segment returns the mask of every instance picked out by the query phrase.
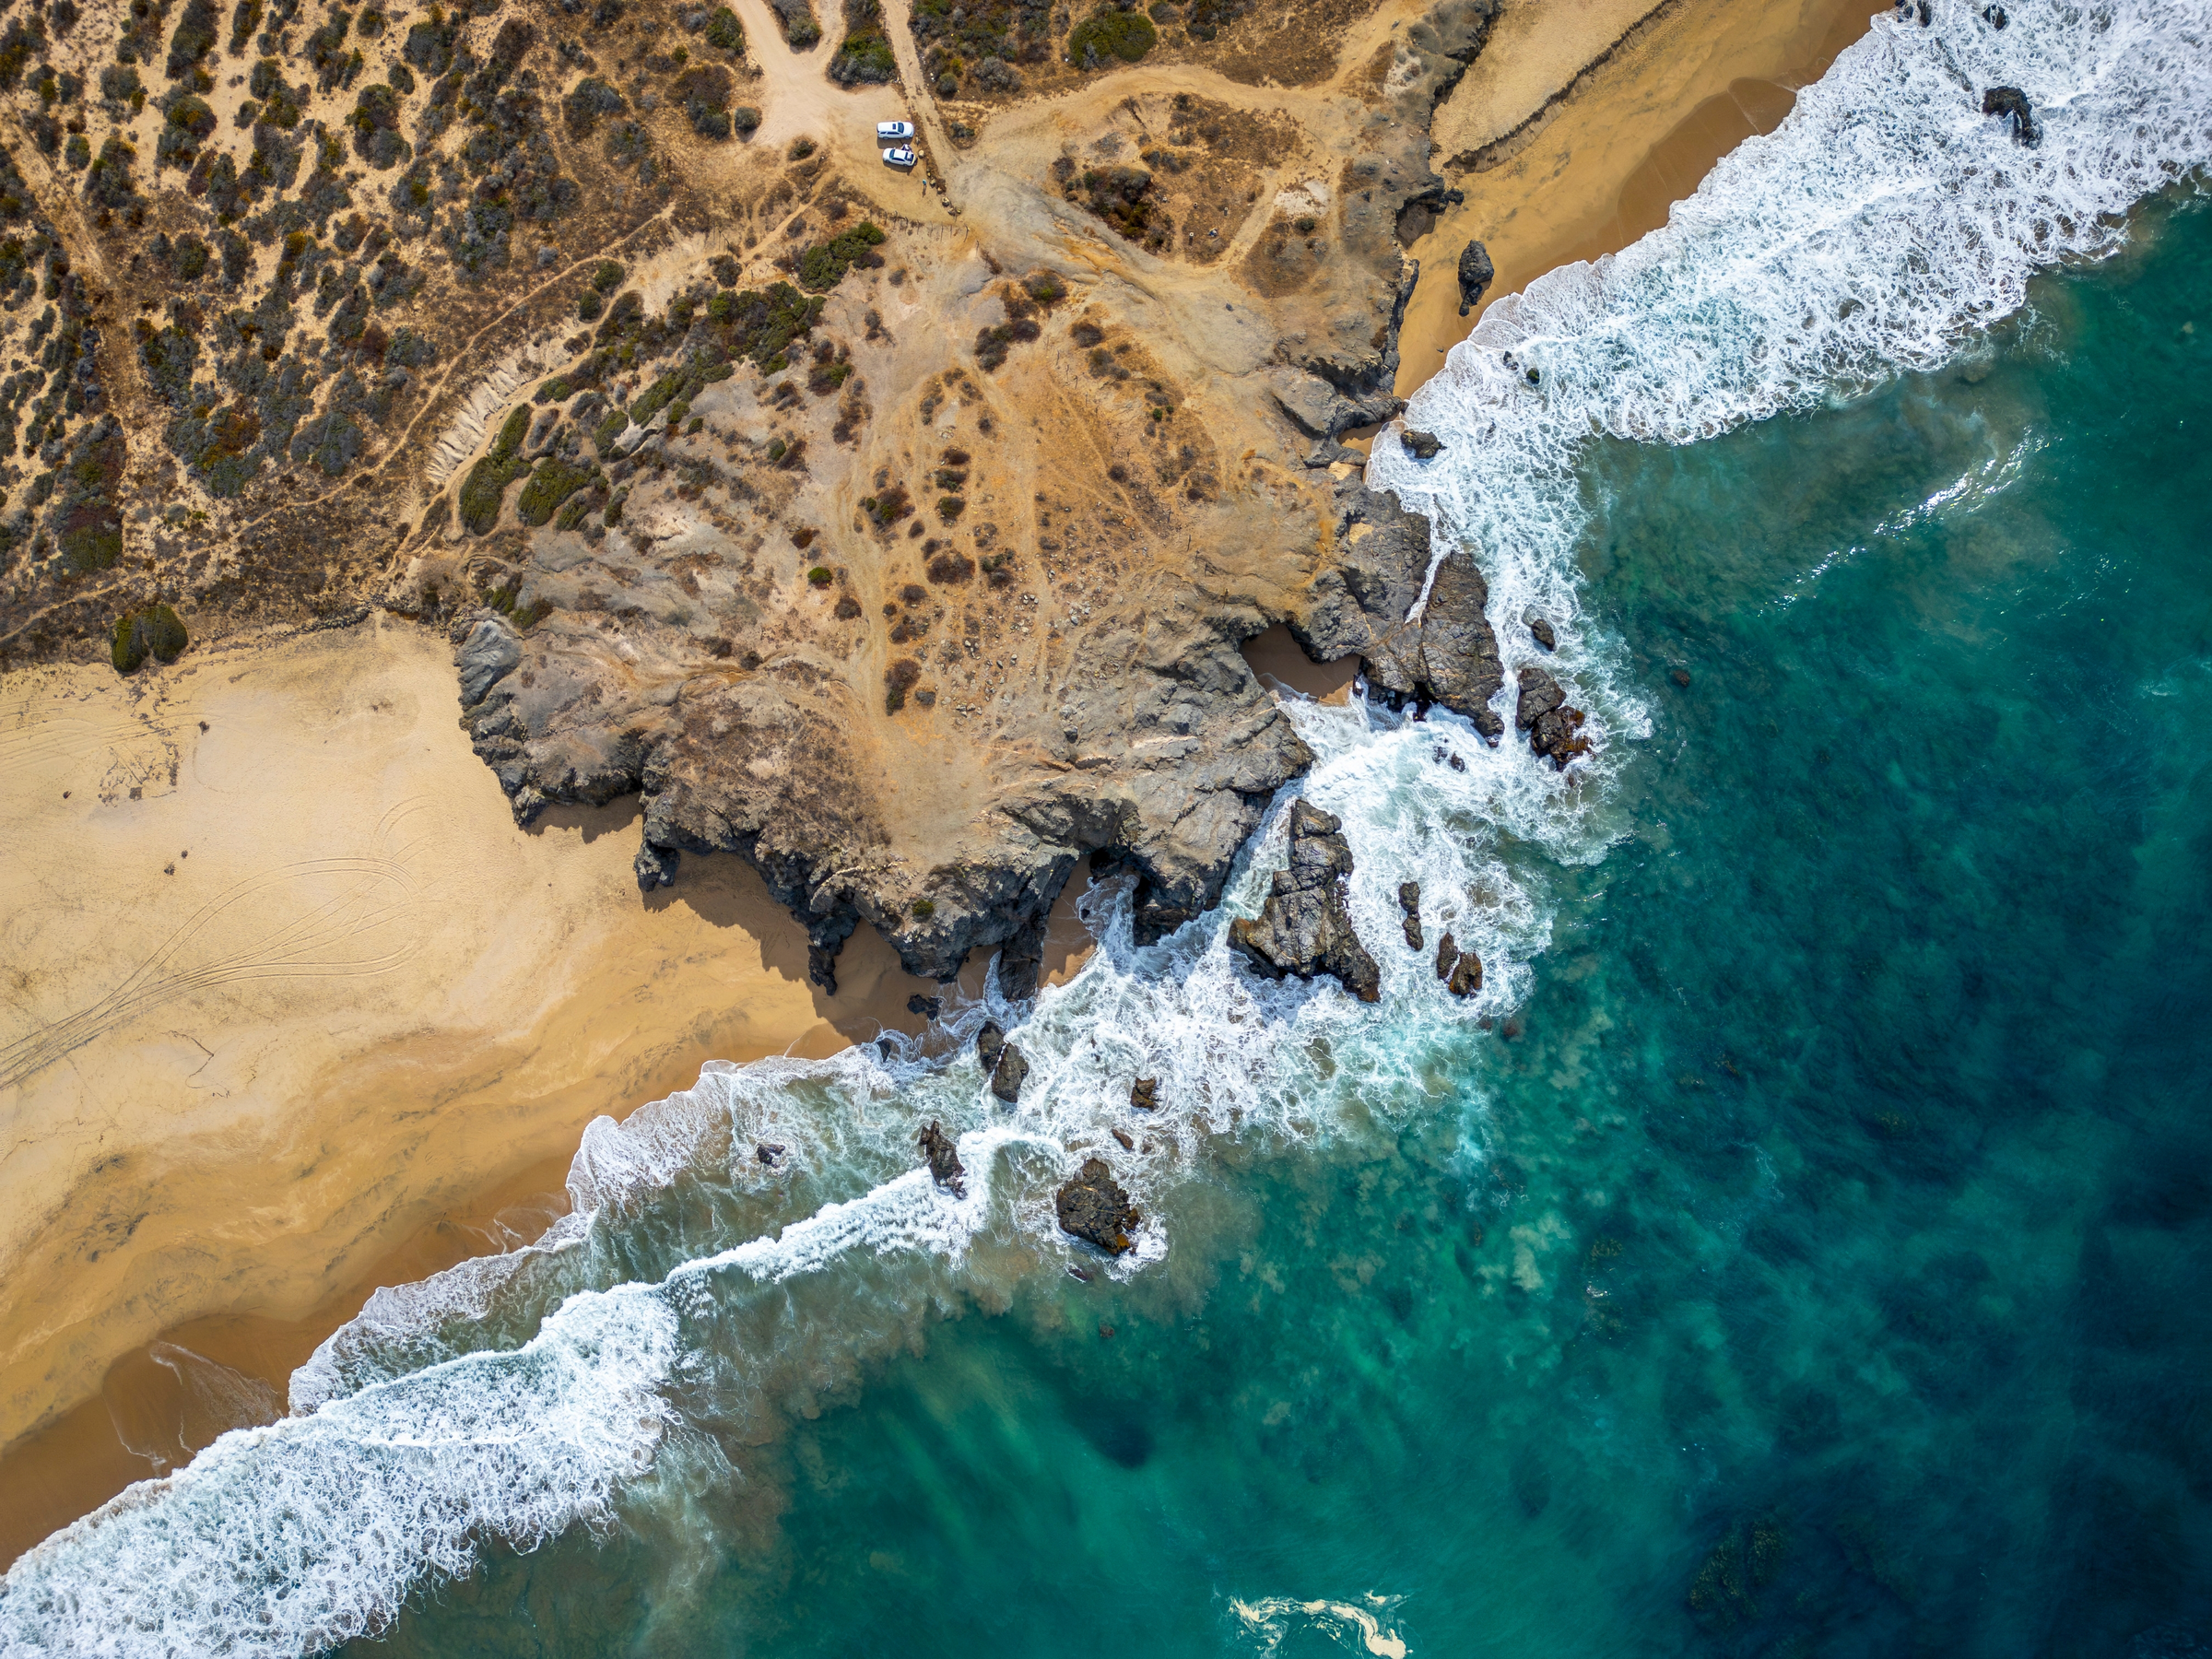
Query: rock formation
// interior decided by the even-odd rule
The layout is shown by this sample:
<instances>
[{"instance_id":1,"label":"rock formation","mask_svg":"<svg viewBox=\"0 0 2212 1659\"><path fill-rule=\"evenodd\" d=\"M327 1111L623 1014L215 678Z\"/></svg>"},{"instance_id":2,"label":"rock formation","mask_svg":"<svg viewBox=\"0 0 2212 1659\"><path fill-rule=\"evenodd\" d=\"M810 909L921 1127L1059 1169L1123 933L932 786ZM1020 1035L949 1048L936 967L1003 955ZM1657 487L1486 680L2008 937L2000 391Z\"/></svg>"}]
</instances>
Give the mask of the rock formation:
<instances>
[{"instance_id":1,"label":"rock formation","mask_svg":"<svg viewBox=\"0 0 2212 1659\"><path fill-rule=\"evenodd\" d=\"M1488 704L1504 682L1497 641L1487 618L1488 586L1465 548L1454 548L1441 562L1419 620L1406 620L1419 596L1431 558L1431 528L1426 516L1406 511L1387 495L1362 488L1346 494L1330 559L1312 583L1308 609L1289 628L1308 653L1324 662L1358 654L1371 692L1392 705L1436 703L1467 718L1487 739L1500 736L1504 723Z\"/></svg>"},{"instance_id":2,"label":"rock formation","mask_svg":"<svg viewBox=\"0 0 2212 1659\"><path fill-rule=\"evenodd\" d=\"M977 1034L976 1047L979 1059L986 1074L994 1070L1006 1047L1005 1031L994 1020L986 1020Z\"/></svg>"},{"instance_id":3,"label":"rock formation","mask_svg":"<svg viewBox=\"0 0 2212 1659\"><path fill-rule=\"evenodd\" d=\"M1054 1197L1058 1226L1065 1231L1114 1255L1133 1248L1128 1233L1141 1219L1127 1193L1114 1181L1112 1169L1102 1159L1088 1159L1077 1174L1060 1188Z\"/></svg>"},{"instance_id":4,"label":"rock formation","mask_svg":"<svg viewBox=\"0 0 2212 1659\"><path fill-rule=\"evenodd\" d=\"M993 1066L989 1085L991 1093L1001 1101L1009 1104L1018 1101L1021 1088L1030 1069L1030 1064L1017 1046L1009 1042L1005 1044Z\"/></svg>"},{"instance_id":5,"label":"rock formation","mask_svg":"<svg viewBox=\"0 0 2212 1659\"><path fill-rule=\"evenodd\" d=\"M1530 665L1519 669L1515 727L1529 733L1531 748L1536 754L1552 760L1556 770L1563 770L1571 760L1590 749L1590 740L1579 734L1586 717L1581 710L1565 705L1564 693L1558 682L1542 668Z\"/></svg>"},{"instance_id":6,"label":"rock formation","mask_svg":"<svg viewBox=\"0 0 2212 1659\"><path fill-rule=\"evenodd\" d=\"M1407 881L1400 885L1398 896L1404 916L1403 932L1408 947L1418 951L1424 947L1424 935L1419 914L1421 890L1418 882Z\"/></svg>"},{"instance_id":7,"label":"rock formation","mask_svg":"<svg viewBox=\"0 0 2212 1659\"><path fill-rule=\"evenodd\" d=\"M1424 461L1431 459L1444 448L1437 435L1407 427L1402 429L1400 435L1403 447L1416 458Z\"/></svg>"},{"instance_id":8,"label":"rock formation","mask_svg":"<svg viewBox=\"0 0 2212 1659\"><path fill-rule=\"evenodd\" d=\"M1130 1103L1134 1110L1151 1111L1157 1108L1158 1081L1154 1078L1138 1078L1132 1086Z\"/></svg>"},{"instance_id":9,"label":"rock formation","mask_svg":"<svg viewBox=\"0 0 2212 1659\"><path fill-rule=\"evenodd\" d=\"M1475 952L1460 950L1452 933L1446 931L1440 939L1435 963L1437 978L1444 982L1452 994L1461 997L1471 995L1482 987L1482 965Z\"/></svg>"},{"instance_id":10,"label":"rock formation","mask_svg":"<svg viewBox=\"0 0 2212 1659\"><path fill-rule=\"evenodd\" d=\"M1457 278L1460 296L1459 315L1465 317L1480 302L1495 276L1494 266L1481 241L1470 241L1463 250L1457 264Z\"/></svg>"},{"instance_id":11,"label":"rock formation","mask_svg":"<svg viewBox=\"0 0 2212 1659\"><path fill-rule=\"evenodd\" d=\"M918 1132L917 1140L935 1182L958 1196L965 1196L963 1167L953 1140L943 1132L938 1122L934 1120Z\"/></svg>"},{"instance_id":12,"label":"rock formation","mask_svg":"<svg viewBox=\"0 0 2212 1659\"><path fill-rule=\"evenodd\" d=\"M1529 625L1532 637L1540 647L1547 652L1555 651L1557 643L1555 631L1548 619L1539 617L1531 619Z\"/></svg>"},{"instance_id":13,"label":"rock formation","mask_svg":"<svg viewBox=\"0 0 2212 1659\"><path fill-rule=\"evenodd\" d=\"M1999 117L2006 122L2016 143L2028 147L2040 146L2041 131L2035 119L2030 100L2019 88L2004 86L1986 89L1983 97L1982 111L1984 115Z\"/></svg>"},{"instance_id":14,"label":"rock formation","mask_svg":"<svg viewBox=\"0 0 2212 1659\"><path fill-rule=\"evenodd\" d=\"M1349 847L1341 834L1341 820L1301 799L1292 805L1288 866L1274 875L1271 892L1258 918L1232 921L1229 942L1259 974L1277 980L1289 973L1309 980L1326 972L1364 1002L1379 1000L1379 970L1354 930L1346 902L1346 882L1354 868Z\"/></svg>"}]
</instances>

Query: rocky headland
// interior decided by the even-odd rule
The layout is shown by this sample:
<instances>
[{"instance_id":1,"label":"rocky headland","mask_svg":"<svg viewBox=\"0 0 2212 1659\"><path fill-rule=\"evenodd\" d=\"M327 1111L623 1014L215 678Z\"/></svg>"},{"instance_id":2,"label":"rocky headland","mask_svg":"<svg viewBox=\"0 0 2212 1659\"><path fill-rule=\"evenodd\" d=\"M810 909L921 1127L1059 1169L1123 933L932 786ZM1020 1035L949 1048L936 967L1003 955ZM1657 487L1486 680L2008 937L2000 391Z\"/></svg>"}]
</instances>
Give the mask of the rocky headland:
<instances>
[{"instance_id":1,"label":"rocky headland","mask_svg":"<svg viewBox=\"0 0 2212 1659\"><path fill-rule=\"evenodd\" d=\"M1142 935L1157 938L1218 901L1234 853L1309 755L1239 647L1280 622L1316 660L1359 659L1373 695L1457 711L1496 741L1502 674L1479 571L1455 550L1433 572L1428 522L1365 487L1359 436L1397 415L1398 330L1418 271L1404 250L1453 197L1431 165L1430 116L1488 38L1496 1L1067 12L1013 3L942 15L864 4L832 52L702 5L472 6L408 17L150 3L127 14L17 18L0 47L0 90L29 124L0 193L20 275L1 325L52 371L10 454L0 649L11 663L114 647L118 670L184 641L144 618L168 605L192 637L351 622L373 605L449 631L466 730L523 825L556 806L641 799L640 885L679 883L686 853L744 857L809 932L814 979L833 989L841 946L865 922L918 974L949 980L972 952L997 950L1003 989L1033 988L1044 918L1078 865L1132 873ZM912 117L921 128L912 176L880 162L873 121Z\"/></svg>"}]
</instances>

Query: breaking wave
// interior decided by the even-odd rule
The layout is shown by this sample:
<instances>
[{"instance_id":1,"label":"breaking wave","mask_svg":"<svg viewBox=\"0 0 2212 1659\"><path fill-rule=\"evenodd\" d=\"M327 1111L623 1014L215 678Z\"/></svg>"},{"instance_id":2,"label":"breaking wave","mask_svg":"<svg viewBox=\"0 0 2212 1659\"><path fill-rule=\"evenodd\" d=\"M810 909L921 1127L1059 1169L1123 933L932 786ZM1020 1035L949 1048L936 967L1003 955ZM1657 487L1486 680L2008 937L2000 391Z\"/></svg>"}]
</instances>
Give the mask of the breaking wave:
<instances>
[{"instance_id":1,"label":"breaking wave","mask_svg":"<svg viewBox=\"0 0 2212 1659\"><path fill-rule=\"evenodd\" d=\"M1453 1103L1480 1025L1511 1015L1549 936L1547 867L1601 857L1608 838L1606 779L1644 719L1616 648L1579 623L1574 555L1583 523L1575 459L1593 435L1683 442L1943 361L1976 329L2021 307L2034 269L2116 248L2132 202L2185 178L2207 159L2207 4L2068 6L2018 0L2002 32L1960 0L1934 0L1932 25L1880 21L1770 136L1747 142L1660 230L1618 256L1557 272L1493 307L1411 412L1448 443L1427 467L1382 444L1371 473L1478 550L1510 665L1536 611L1559 628L1559 665L1606 735L1580 783L1560 782L1517 744L1488 748L1465 723L1295 701L1289 711L1317 758L1300 792L1341 818L1355 856L1351 912L1382 969L1382 1000L1360 1006L1328 984L1262 983L1232 963L1227 919L1253 912L1282 852L1284 801L1243 856L1224 907L1150 947L1134 942L1128 890L1108 882L1087 900L1100 948L1074 981L1017 1008L989 991L923 1041L897 1038L826 1061L709 1066L694 1088L587 1130L568 1180L574 1209L535 1244L378 1294L293 1377L289 1418L224 1435L177 1473L139 1486L25 1554L0 1586L0 1653L302 1654L388 1626L412 1591L468 1571L488 1543L526 1549L571 1528L614 1526L672 1462L714 1460L841 1386L965 1300L998 1306L1023 1276L1085 1254L1053 1224L1052 1191L1087 1156L1108 1156L1145 1214L1135 1253L1092 1270L1139 1274L1166 1259L1179 1188L1213 1179L1221 1144L1305 1145ZM1398 939L1398 883L1421 883L1424 920L1481 955L1484 988L1461 1004ZM986 1017L1006 1023L1033 1066L1018 1108L994 1108L971 1041ZM1403 1642L1353 1604L1263 1603L1237 1611L1270 1644L1289 1616L1337 1618L1371 1653ZM956 1197L915 1168L914 1129L934 1118L957 1136L968 1190ZM2044 132L2031 149L1979 111L1983 88L2024 88ZM1136 1077L1160 1079L1157 1112L1129 1110Z\"/></svg>"}]
</instances>

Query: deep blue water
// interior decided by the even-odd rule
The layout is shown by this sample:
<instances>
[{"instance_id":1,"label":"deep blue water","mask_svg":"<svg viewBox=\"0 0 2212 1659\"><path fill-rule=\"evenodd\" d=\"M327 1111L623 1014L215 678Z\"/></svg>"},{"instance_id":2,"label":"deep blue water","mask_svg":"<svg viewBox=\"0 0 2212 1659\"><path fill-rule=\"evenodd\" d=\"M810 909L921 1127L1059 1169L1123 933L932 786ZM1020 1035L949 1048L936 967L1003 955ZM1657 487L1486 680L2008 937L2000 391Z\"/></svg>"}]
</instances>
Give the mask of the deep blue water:
<instances>
[{"instance_id":1,"label":"deep blue water","mask_svg":"<svg viewBox=\"0 0 2212 1659\"><path fill-rule=\"evenodd\" d=\"M1223 1143L1207 1175L1174 1194L1171 1264L1118 1285L1033 1271L862 1371L781 1430L730 1447L727 1482L483 1570L414 1603L382 1649L406 1654L1263 1653L1363 1651L1343 1617L1261 1606L1272 1598L1363 1606L1413 1653L2186 1655L2212 1641L2212 542L2210 213L2149 208L2123 257L2045 278L1979 357L1835 406L1681 448L1603 444L1586 462L1585 606L1620 643L1654 722L1608 806L1622 839L1594 865L1527 858L1555 918L1514 1020L1487 1032L1414 1032L1444 1086L1432 1112L1377 1119L1321 1150Z\"/></svg>"}]
</instances>

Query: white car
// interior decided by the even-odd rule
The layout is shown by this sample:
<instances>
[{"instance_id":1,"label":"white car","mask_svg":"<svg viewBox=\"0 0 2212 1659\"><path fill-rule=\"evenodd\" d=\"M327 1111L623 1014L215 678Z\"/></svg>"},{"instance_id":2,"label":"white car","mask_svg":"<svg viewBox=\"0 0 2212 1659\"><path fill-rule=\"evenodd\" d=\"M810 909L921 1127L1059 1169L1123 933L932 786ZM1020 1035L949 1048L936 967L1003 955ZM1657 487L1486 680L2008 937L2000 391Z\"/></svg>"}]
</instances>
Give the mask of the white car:
<instances>
[{"instance_id":1,"label":"white car","mask_svg":"<svg viewBox=\"0 0 2212 1659\"><path fill-rule=\"evenodd\" d=\"M887 165L903 170L912 168L916 161L915 151L910 147L886 147L882 152L882 159Z\"/></svg>"},{"instance_id":2,"label":"white car","mask_svg":"<svg viewBox=\"0 0 2212 1659\"><path fill-rule=\"evenodd\" d=\"M916 129L912 123L892 121L877 124L876 131L878 140L886 142L892 141L910 140L915 136Z\"/></svg>"}]
</instances>

